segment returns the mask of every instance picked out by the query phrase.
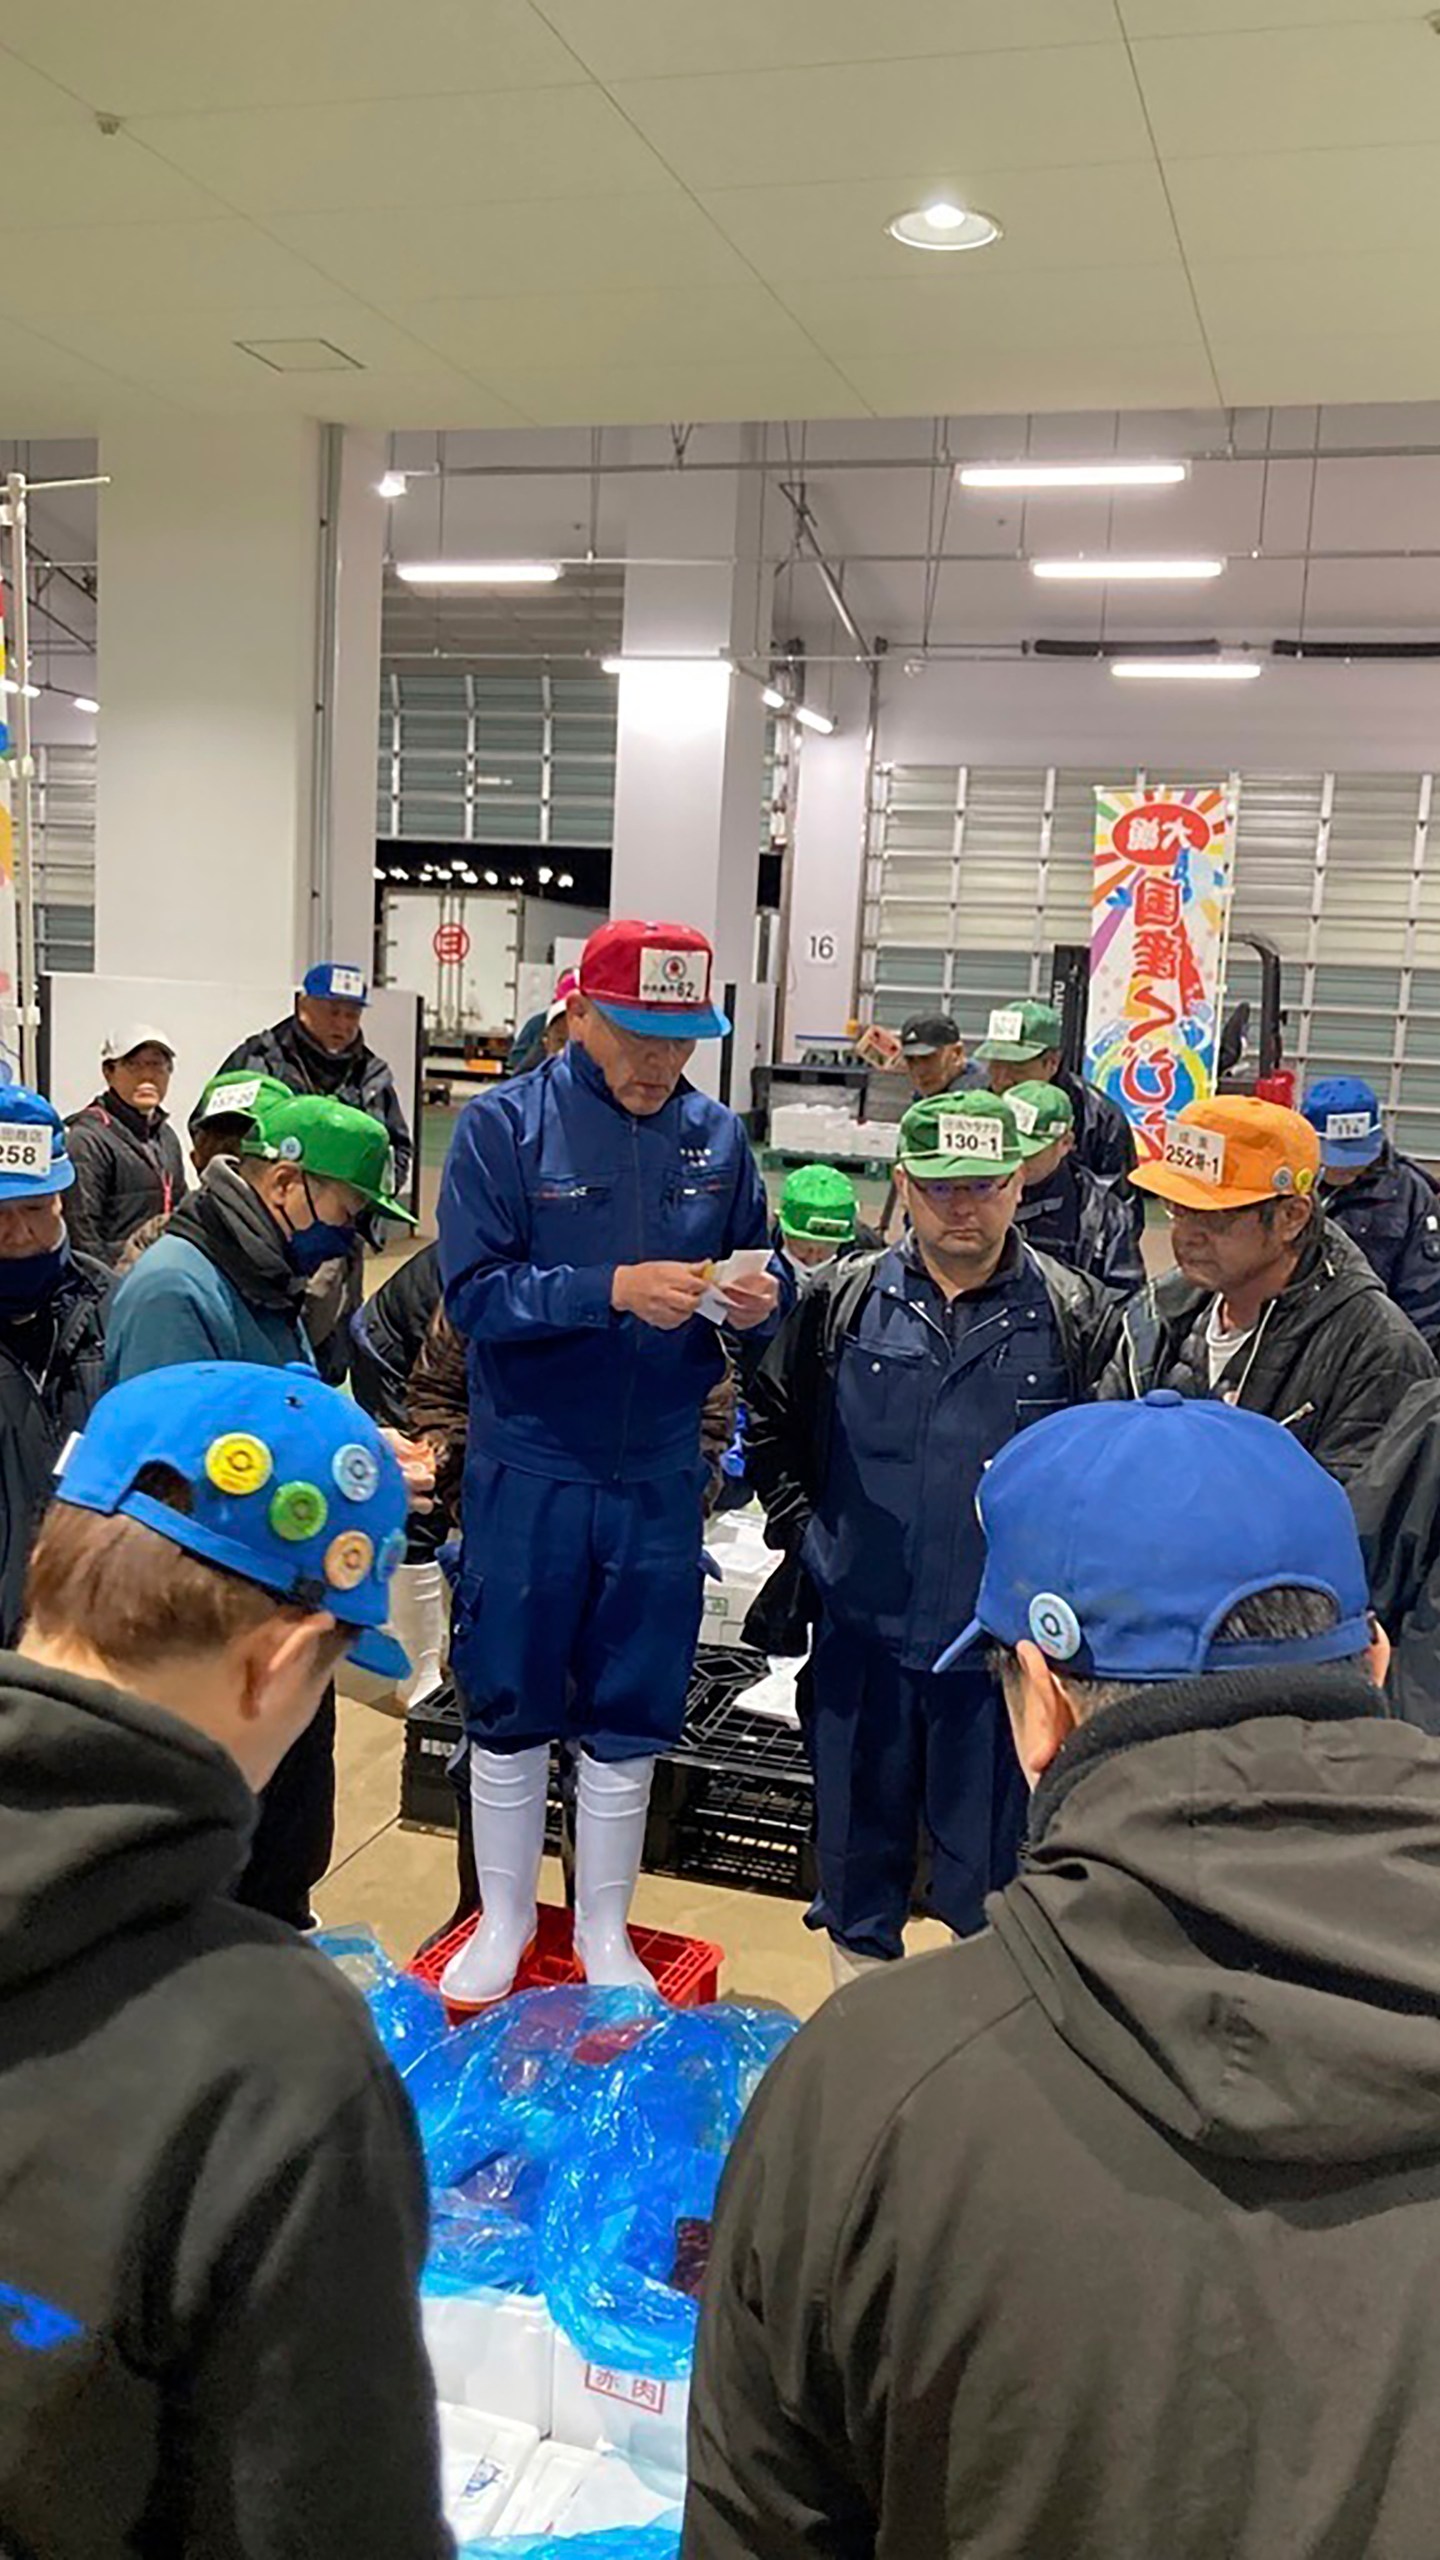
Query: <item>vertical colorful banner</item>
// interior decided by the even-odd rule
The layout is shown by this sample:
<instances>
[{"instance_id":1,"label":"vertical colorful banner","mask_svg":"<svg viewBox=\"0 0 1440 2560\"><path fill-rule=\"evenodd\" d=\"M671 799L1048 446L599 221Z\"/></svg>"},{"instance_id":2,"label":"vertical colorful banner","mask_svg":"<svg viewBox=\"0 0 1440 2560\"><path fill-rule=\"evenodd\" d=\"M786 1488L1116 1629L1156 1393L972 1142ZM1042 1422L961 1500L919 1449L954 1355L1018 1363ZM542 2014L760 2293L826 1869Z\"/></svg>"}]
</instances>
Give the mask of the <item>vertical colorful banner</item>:
<instances>
[{"instance_id":1,"label":"vertical colorful banner","mask_svg":"<svg viewBox=\"0 0 1440 2560\"><path fill-rule=\"evenodd\" d=\"M12 783L13 753L7 714L10 695L6 688L5 589L0 581L0 1083L14 1081L20 1076L20 1050L18 988L18 916L15 877Z\"/></svg>"},{"instance_id":2,"label":"vertical colorful banner","mask_svg":"<svg viewBox=\"0 0 1440 2560\"><path fill-rule=\"evenodd\" d=\"M1162 1153L1166 1120L1212 1090L1233 857L1232 808L1224 785L1145 789L1097 787L1086 1076L1119 1104L1131 1121L1142 1160Z\"/></svg>"}]
</instances>

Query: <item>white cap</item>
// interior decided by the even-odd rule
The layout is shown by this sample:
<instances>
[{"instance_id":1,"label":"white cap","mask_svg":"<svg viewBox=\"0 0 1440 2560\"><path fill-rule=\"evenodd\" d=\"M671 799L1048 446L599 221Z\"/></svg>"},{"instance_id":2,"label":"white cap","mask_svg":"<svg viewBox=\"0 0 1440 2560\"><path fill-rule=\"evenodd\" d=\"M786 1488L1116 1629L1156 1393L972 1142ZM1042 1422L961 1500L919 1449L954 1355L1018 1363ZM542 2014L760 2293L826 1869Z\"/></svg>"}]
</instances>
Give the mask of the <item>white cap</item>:
<instances>
[{"instance_id":1,"label":"white cap","mask_svg":"<svg viewBox=\"0 0 1440 2560\"><path fill-rule=\"evenodd\" d=\"M108 1064L126 1058L142 1046L155 1045L165 1050L173 1062L176 1054L175 1045L167 1033L152 1024L140 1022L122 1024L119 1029L106 1034L102 1044L101 1063Z\"/></svg>"}]
</instances>

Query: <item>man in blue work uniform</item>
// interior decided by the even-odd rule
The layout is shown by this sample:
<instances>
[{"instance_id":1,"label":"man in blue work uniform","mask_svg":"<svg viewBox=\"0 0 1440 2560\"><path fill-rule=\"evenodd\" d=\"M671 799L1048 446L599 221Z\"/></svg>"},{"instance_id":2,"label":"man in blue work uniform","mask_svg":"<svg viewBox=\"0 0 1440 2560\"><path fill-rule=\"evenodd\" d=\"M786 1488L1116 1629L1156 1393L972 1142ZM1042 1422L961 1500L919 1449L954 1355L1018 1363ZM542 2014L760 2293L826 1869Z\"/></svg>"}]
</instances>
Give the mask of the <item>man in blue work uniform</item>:
<instances>
[{"instance_id":1,"label":"man in blue work uniform","mask_svg":"<svg viewBox=\"0 0 1440 2560\"><path fill-rule=\"evenodd\" d=\"M1003 1095L1020 1083L1039 1082L1054 1085L1066 1093L1072 1104L1076 1158L1101 1181L1120 1192L1138 1232L1143 1228L1144 1202L1130 1190L1128 1178L1137 1163L1133 1129L1123 1110L1108 1095L1062 1067L1063 1025L1057 1007L1030 999L991 1011L986 1039L975 1055L986 1066L991 1090Z\"/></svg>"},{"instance_id":2,"label":"man in blue work uniform","mask_svg":"<svg viewBox=\"0 0 1440 2560\"><path fill-rule=\"evenodd\" d=\"M450 1654L467 1709L474 1837L484 1920L445 1974L446 1997L476 2007L507 1993L534 1929L551 1741L579 1742L575 1945L591 1982L647 1982L624 1925L640 1860L654 1757L678 1741L701 1607L701 1405L725 1366L716 1320L747 1332L765 1326L776 1306L765 1194L739 1118L683 1079L696 1039L725 1036L729 1024L711 1001L712 952L703 934L679 924L617 919L590 937L568 1007L571 1038L562 1054L466 1106L450 1152L438 1212L446 1311L468 1344L470 1421L463 1501L463 1551ZM713 1286L711 1268L741 1250L754 1258L740 1285Z\"/></svg>"},{"instance_id":3,"label":"man in blue work uniform","mask_svg":"<svg viewBox=\"0 0 1440 2560\"><path fill-rule=\"evenodd\" d=\"M1145 1273L1135 1226L1119 1194L1102 1183L1074 1154L1074 1115L1070 1098L1059 1086L1027 1082L1011 1087L1007 1097L1016 1120L1025 1162L1016 1224L1024 1241L1128 1297L1143 1285Z\"/></svg>"},{"instance_id":4,"label":"man in blue work uniform","mask_svg":"<svg viewBox=\"0 0 1440 2560\"><path fill-rule=\"evenodd\" d=\"M1421 1168L1394 1148L1386 1136L1376 1091L1360 1078L1339 1077L1317 1081L1307 1091L1301 1109L1321 1141L1321 1200L1326 1214L1360 1248L1392 1299L1434 1349L1440 1346L1440 1197Z\"/></svg>"},{"instance_id":5,"label":"man in blue work uniform","mask_svg":"<svg viewBox=\"0 0 1440 2560\"><path fill-rule=\"evenodd\" d=\"M933 1850L929 1905L959 1935L981 1927L985 1896L1013 1875L1023 1824L1024 1790L1000 1701L983 1667L935 1678L930 1666L973 1607L984 1553L974 1503L984 1466L1026 1424L1085 1398L1119 1333L1115 1303L1098 1283L1025 1246L1014 1231L1024 1159L1013 1111L999 1095L966 1092L916 1102L902 1120L897 1165L911 1229L900 1247L840 1262L813 1278L767 1353L750 1395L751 1470L788 1569L798 1556L817 1597L810 1745L815 1773L820 1890L808 1923L829 1932L838 1979L862 1962L900 1957L922 1822Z\"/></svg>"}]
</instances>

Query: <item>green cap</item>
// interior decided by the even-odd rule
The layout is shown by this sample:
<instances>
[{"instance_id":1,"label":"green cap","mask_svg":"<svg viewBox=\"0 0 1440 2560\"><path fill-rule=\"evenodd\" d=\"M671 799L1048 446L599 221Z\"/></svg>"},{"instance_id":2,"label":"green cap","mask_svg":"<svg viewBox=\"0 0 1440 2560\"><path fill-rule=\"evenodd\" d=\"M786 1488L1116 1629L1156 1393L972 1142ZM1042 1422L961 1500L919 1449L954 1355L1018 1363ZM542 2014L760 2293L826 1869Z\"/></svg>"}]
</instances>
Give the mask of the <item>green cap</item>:
<instances>
[{"instance_id":1,"label":"green cap","mask_svg":"<svg viewBox=\"0 0 1440 2560\"><path fill-rule=\"evenodd\" d=\"M1009 1178L1020 1170L1025 1158L1015 1117L1007 1098L977 1089L923 1099L910 1106L900 1124L897 1162L908 1174L921 1181Z\"/></svg>"},{"instance_id":2,"label":"green cap","mask_svg":"<svg viewBox=\"0 0 1440 2560\"><path fill-rule=\"evenodd\" d=\"M242 1143L242 1154L274 1162L293 1162L317 1178L345 1183L384 1215L414 1226L417 1219L393 1196L394 1166L389 1134L379 1119L326 1095L295 1095L282 1087L280 1101L266 1101L256 1109L254 1130Z\"/></svg>"},{"instance_id":3,"label":"green cap","mask_svg":"<svg viewBox=\"0 0 1440 2560\"><path fill-rule=\"evenodd\" d=\"M1009 1089L1004 1097L1010 1107L1018 1129L1022 1153L1027 1159L1038 1155L1074 1129L1074 1111L1069 1096L1057 1086L1036 1082L1023 1082Z\"/></svg>"},{"instance_id":4,"label":"green cap","mask_svg":"<svg viewBox=\"0 0 1440 2560\"><path fill-rule=\"evenodd\" d=\"M981 1059L1023 1063L1063 1046L1063 1034L1060 1014L1054 1006L1031 1000L994 1010L990 1014L986 1038L975 1054Z\"/></svg>"},{"instance_id":5,"label":"green cap","mask_svg":"<svg viewBox=\"0 0 1440 2560\"><path fill-rule=\"evenodd\" d=\"M804 1241L846 1243L854 1241L858 1219L858 1199L851 1180L838 1169L821 1163L799 1168L789 1175L783 1187L779 1210L781 1232Z\"/></svg>"},{"instance_id":6,"label":"green cap","mask_svg":"<svg viewBox=\"0 0 1440 2560\"><path fill-rule=\"evenodd\" d=\"M290 1089L277 1079L244 1069L218 1074L206 1085L189 1122L192 1133L204 1123L223 1118L254 1119L260 1110L290 1100Z\"/></svg>"}]
</instances>

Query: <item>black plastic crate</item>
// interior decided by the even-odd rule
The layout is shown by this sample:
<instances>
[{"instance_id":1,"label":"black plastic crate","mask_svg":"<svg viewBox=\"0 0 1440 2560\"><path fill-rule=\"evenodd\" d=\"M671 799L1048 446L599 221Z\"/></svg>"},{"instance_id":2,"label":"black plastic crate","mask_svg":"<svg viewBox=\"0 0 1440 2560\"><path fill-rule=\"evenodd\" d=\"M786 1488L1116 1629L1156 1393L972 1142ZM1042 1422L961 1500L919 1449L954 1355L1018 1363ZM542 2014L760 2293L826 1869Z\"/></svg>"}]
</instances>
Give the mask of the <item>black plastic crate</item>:
<instances>
[{"instance_id":1,"label":"black plastic crate","mask_svg":"<svg viewBox=\"0 0 1440 2560\"><path fill-rule=\"evenodd\" d=\"M448 1686L406 1711L400 1793L400 1820L408 1826L454 1832L457 1824L457 1799L447 1767L463 1735L463 1724L453 1689Z\"/></svg>"}]
</instances>

